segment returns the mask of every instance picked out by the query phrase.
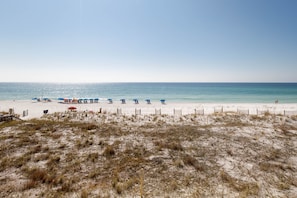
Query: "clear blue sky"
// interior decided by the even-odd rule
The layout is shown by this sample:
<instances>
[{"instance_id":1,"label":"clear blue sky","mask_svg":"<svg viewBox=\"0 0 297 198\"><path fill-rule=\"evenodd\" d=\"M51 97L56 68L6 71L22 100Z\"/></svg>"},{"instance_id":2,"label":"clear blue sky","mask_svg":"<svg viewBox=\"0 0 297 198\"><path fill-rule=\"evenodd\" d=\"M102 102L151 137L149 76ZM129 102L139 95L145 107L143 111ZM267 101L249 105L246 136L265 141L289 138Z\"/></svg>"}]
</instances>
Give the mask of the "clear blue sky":
<instances>
[{"instance_id":1,"label":"clear blue sky","mask_svg":"<svg viewBox=\"0 0 297 198\"><path fill-rule=\"evenodd\" d=\"M292 0L0 0L0 81L37 82L169 82L297 82L297 0Z\"/></svg>"}]
</instances>

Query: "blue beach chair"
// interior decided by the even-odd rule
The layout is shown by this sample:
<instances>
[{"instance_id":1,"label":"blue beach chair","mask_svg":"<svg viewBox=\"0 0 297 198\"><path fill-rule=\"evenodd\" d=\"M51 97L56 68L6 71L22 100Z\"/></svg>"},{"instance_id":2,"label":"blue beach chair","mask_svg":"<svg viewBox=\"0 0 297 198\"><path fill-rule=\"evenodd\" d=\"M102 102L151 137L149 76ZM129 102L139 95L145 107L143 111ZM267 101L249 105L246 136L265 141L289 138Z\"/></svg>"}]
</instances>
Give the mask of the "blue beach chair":
<instances>
[{"instance_id":1,"label":"blue beach chair","mask_svg":"<svg viewBox=\"0 0 297 198\"><path fill-rule=\"evenodd\" d=\"M122 99L120 100L122 104L126 104L126 100L124 99Z\"/></svg>"},{"instance_id":2,"label":"blue beach chair","mask_svg":"<svg viewBox=\"0 0 297 198\"><path fill-rule=\"evenodd\" d=\"M139 103L138 99L133 99L133 100L135 104L139 104Z\"/></svg>"},{"instance_id":3,"label":"blue beach chair","mask_svg":"<svg viewBox=\"0 0 297 198\"><path fill-rule=\"evenodd\" d=\"M162 99L160 100L161 104L165 105L166 103L165 104L165 99Z\"/></svg>"}]
</instances>

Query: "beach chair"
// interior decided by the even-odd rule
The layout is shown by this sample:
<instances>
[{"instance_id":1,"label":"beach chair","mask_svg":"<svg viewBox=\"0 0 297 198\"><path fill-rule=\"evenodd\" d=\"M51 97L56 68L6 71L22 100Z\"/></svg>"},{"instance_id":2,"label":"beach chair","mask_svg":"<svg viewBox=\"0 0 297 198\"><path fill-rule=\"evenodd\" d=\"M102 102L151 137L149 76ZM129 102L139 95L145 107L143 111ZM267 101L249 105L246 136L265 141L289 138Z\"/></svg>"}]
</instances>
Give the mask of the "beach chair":
<instances>
[{"instance_id":1,"label":"beach chair","mask_svg":"<svg viewBox=\"0 0 297 198\"><path fill-rule=\"evenodd\" d=\"M133 100L135 104L139 104L139 103L138 99L133 99Z\"/></svg>"},{"instance_id":2,"label":"beach chair","mask_svg":"<svg viewBox=\"0 0 297 198\"><path fill-rule=\"evenodd\" d=\"M97 99L96 97L94 100L95 103L98 103L99 101L98 97Z\"/></svg>"},{"instance_id":3,"label":"beach chair","mask_svg":"<svg viewBox=\"0 0 297 198\"><path fill-rule=\"evenodd\" d=\"M42 101L45 102L50 102L52 101L48 98L42 98Z\"/></svg>"},{"instance_id":4,"label":"beach chair","mask_svg":"<svg viewBox=\"0 0 297 198\"><path fill-rule=\"evenodd\" d=\"M122 99L120 100L122 104L126 104L126 100L124 99Z\"/></svg>"},{"instance_id":5,"label":"beach chair","mask_svg":"<svg viewBox=\"0 0 297 198\"><path fill-rule=\"evenodd\" d=\"M106 100L109 102L107 103L112 104L113 102L114 101L110 98Z\"/></svg>"},{"instance_id":6,"label":"beach chair","mask_svg":"<svg viewBox=\"0 0 297 198\"><path fill-rule=\"evenodd\" d=\"M78 104L78 99L74 98L72 101L73 104Z\"/></svg>"},{"instance_id":7,"label":"beach chair","mask_svg":"<svg viewBox=\"0 0 297 198\"><path fill-rule=\"evenodd\" d=\"M161 99L160 101L162 105L163 103L163 105L167 103L165 103L166 100L165 99Z\"/></svg>"},{"instance_id":8,"label":"beach chair","mask_svg":"<svg viewBox=\"0 0 297 198\"><path fill-rule=\"evenodd\" d=\"M151 103L150 99L148 99L144 100L148 103L146 104L151 104Z\"/></svg>"}]
</instances>

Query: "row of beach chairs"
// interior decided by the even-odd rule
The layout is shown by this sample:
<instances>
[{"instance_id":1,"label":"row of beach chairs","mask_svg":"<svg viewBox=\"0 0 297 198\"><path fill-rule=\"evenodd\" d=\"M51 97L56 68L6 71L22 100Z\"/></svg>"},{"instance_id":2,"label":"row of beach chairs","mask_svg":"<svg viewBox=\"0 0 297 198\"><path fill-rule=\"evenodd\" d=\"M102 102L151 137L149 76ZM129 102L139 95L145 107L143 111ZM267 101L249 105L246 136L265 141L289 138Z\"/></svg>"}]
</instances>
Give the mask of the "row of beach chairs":
<instances>
[{"instance_id":1,"label":"row of beach chairs","mask_svg":"<svg viewBox=\"0 0 297 198\"><path fill-rule=\"evenodd\" d=\"M120 99L121 103L122 104L126 104L126 99ZM134 104L139 104L139 100L137 99L133 99ZM147 104L151 104L151 100L149 99L147 99L145 100ZM165 101L167 100L162 99L160 100L161 104L166 104ZM108 101L111 105L113 102L113 100L112 99L108 99Z\"/></svg>"},{"instance_id":2,"label":"row of beach chairs","mask_svg":"<svg viewBox=\"0 0 297 198\"><path fill-rule=\"evenodd\" d=\"M99 103L99 99L95 98L97 99L64 99L64 103L81 104L94 103Z\"/></svg>"},{"instance_id":3,"label":"row of beach chairs","mask_svg":"<svg viewBox=\"0 0 297 198\"><path fill-rule=\"evenodd\" d=\"M99 99L95 98L97 99L64 99L64 103L69 104L82 104L95 103L99 103ZM110 104L114 103L113 102L113 99L109 98L108 100L107 98L107 102ZM121 104L126 104L126 99L120 99ZM135 104L139 104L139 100L137 99L133 99L133 101ZM160 100L161 104L166 104L166 100L164 99L162 99ZM150 99L146 99L145 101L147 104L151 104L151 100Z\"/></svg>"}]
</instances>

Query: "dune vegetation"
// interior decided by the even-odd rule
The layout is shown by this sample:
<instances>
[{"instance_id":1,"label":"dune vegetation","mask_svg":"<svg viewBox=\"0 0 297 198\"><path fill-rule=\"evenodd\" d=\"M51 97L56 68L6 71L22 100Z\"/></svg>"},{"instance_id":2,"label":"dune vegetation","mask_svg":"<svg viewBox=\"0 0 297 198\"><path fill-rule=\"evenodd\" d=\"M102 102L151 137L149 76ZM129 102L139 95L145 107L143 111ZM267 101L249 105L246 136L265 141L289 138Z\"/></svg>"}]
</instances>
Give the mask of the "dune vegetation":
<instances>
[{"instance_id":1,"label":"dune vegetation","mask_svg":"<svg viewBox=\"0 0 297 198\"><path fill-rule=\"evenodd\" d=\"M118 116L110 114L99 114L88 120L78 120L66 112L63 116L55 114L47 115L40 119L35 119L24 121L0 122L0 197L159 197L297 197L297 117L288 117L266 114L262 116L256 116L229 114L215 114L206 116L188 115L177 117L164 115L130 116ZM79 111L75 117L79 117Z\"/></svg>"}]
</instances>

